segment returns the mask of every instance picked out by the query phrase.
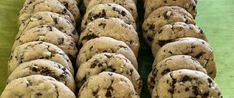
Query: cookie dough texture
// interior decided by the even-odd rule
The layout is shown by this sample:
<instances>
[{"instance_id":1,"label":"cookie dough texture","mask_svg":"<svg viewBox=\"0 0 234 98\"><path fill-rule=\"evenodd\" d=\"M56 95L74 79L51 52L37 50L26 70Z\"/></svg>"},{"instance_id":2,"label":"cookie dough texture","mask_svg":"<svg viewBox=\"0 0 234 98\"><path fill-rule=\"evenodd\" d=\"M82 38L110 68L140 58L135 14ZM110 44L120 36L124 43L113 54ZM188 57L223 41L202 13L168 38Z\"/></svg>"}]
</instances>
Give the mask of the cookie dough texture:
<instances>
[{"instance_id":1,"label":"cookie dough texture","mask_svg":"<svg viewBox=\"0 0 234 98\"><path fill-rule=\"evenodd\" d=\"M165 59L157 64L153 64L152 69L152 73L151 71L148 77L148 87L150 92L152 92L153 88L154 88L161 77L166 74L172 71L174 71L182 69L187 69L194 70L202 72L206 74L207 73L205 67L204 69L202 65L200 65L200 64L197 60L192 57L188 55L174 55L176 56L172 56Z\"/></svg>"},{"instance_id":2,"label":"cookie dough texture","mask_svg":"<svg viewBox=\"0 0 234 98\"><path fill-rule=\"evenodd\" d=\"M140 46L138 35L134 28L132 26L125 23L121 19L115 18L109 18L107 19L103 18L99 18L88 24L86 28L81 32L79 42L79 46L81 43L81 46L86 42L91 39L104 36L106 37L110 37L124 42L131 48L136 56L138 55L138 51Z\"/></svg>"},{"instance_id":3,"label":"cookie dough texture","mask_svg":"<svg viewBox=\"0 0 234 98\"><path fill-rule=\"evenodd\" d=\"M136 28L136 24L134 19L130 12L123 7L117 4L113 3L108 3L106 4L99 4L93 7L85 13L83 20L81 24L81 30L84 30L89 23L96 19L101 18L118 18L122 20L126 23L131 25L135 28Z\"/></svg>"},{"instance_id":4,"label":"cookie dough texture","mask_svg":"<svg viewBox=\"0 0 234 98\"><path fill-rule=\"evenodd\" d=\"M62 65L66 68L73 74L74 74L74 70L71 62L67 55L59 48L56 46L52 44L40 41L33 41L35 42L30 42L16 47L14 51L12 51L9 62L8 63L8 69L9 73L10 73L22 63L38 59L45 59L53 61Z\"/></svg>"},{"instance_id":5,"label":"cookie dough texture","mask_svg":"<svg viewBox=\"0 0 234 98\"><path fill-rule=\"evenodd\" d=\"M67 87L62 83L58 81L51 77L39 75L33 75L27 77L21 78L14 80L7 85L2 93L1 98L76 98L73 92Z\"/></svg>"},{"instance_id":6,"label":"cookie dough texture","mask_svg":"<svg viewBox=\"0 0 234 98\"><path fill-rule=\"evenodd\" d=\"M96 75L104 71L108 71L117 73L127 77L133 84L136 91L140 94L142 85L139 74L130 61L125 57L121 54L109 53L101 53L96 55L95 55L90 59L86 62L80 65L80 66L76 75L77 84L78 88L90 77L94 75Z\"/></svg>"},{"instance_id":7,"label":"cookie dough texture","mask_svg":"<svg viewBox=\"0 0 234 98\"><path fill-rule=\"evenodd\" d=\"M74 25L75 24L75 20L73 16L69 10L60 2L57 0L26 0L24 5L23 6L23 7L20 12L19 19L19 24L24 24L24 21L31 17L34 13L46 11L55 13L68 17L66 18L70 20L70 23L71 21Z\"/></svg>"},{"instance_id":8,"label":"cookie dough texture","mask_svg":"<svg viewBox=\"0 0 234 98\"><path fill-rule=\"evenodd\" d=\"M16 49L14 48L25 43L31 42L34 41L41 41L51 43L57 46L63 50L71 59L75 59L77 55L78 49L77 51L75 40L70 36L60 31L56 28L52 26L46 25L41 25L28 30L21 33L17 39L16 37L16 40L12 48L12 50Z\"/></svg>"},{"instance_id":9,"label":"cookie dough texture","mask_svg":"<svg viewBox=\"0 0 234 98\"><path fill-rule=\"evenodd\" d=\"M142 26L143 32L144 37L147 43L151 46L153 40L155 35L155 33L159 32L160 28L165 25L170 24L177 22L183 22L189 24L195 24L195 22L191 14L187 12L187 11L180 7L174 6L163 6L165 7L158 8L158 9L153 11L145 20Z\"/></svg>"},{"instance_id":10,"label":"cookie dough texture","mask_svg":"<svg viewBox=\"0 0 234 98\"><path fill-rule=\"evenodd\" d=\"M87 9L87 11L96 5L101 4L111 3L115 3L121 5L122 6L130 12L134 18L136 20L138 16L137 11L136 5L133 0L91 0L87 7L86 11Z\"/></svg>"},{"instance_id":11,"label":"cookie dough texture","mask_svg":"<svg viewBox=\"0 0 234 98\"><path fill-rule=\"evenodd\" d=\"M76 89L75 82L73 76L70 72L70 71L60 64L56 63L55 62L43 59L38 59L36 60L35 60L27 62L21 64L12 72L8 78L8 83L9 83L14 80L20 78L26 77L32 75L39 75L50 76L63 83L74 92L75 92L75 87Z\"/></svg>"},{"instance_id":12,"label":"cookie dough texture","mask_svg":"<svg viewBox=\"0 0 234 98\"><path fill-rule=\"evenodd\" d=\"M140 98L136 91L135 91L133 86L130 80L124 76L115 73L109 72L103 72L98 75L93 76L88 79L84 84L79 91L78 96L78 98L114 98Z\"/></svg>"},{"instance_id":13,"label":"cookie dough texture","mask_svg":"<svg viewBox=\"0 0 234 98\"><path fill-rule=\"evenodd\" d=\"M147 17L150 13L159 8L165 6L178 6L185 9L187 11L195 18L196 16L196 4L197 6L196 0L146 0L145 3L144 8L145 6L145 17Z\"/></svg>"},{"instance_id":14,"label":"cookie dough texture","mask_svg":"<svg viewBox=\"0 0 234 98\"><path fill-rule=\"evenodd\" d=\"M125 57L129 59L136 69L138 69L138 66L136 58L133 52L132 51L124 42L116 40L112 38L106 37L100 37L98 38L97 38L90 40L84 44L82 48L80 50L77 59L77 66L79 66L83 63L87 61L93 56L99 53L107 52L110 53L115 53L124 55Z\"/></svg>"},{"instance_id":15,"label":"cookie dough texture","mask_svg":"<svg viewBox=\"0 0 234 98\"><path fill-rule=\"evenodd\" d=\"M156 58L155 59L154 64L156 64L168 57L175 55L189 55L196 59L197 59L202 66L206 69L209 76L213 78L217 77L216 76L216 65L214 61L214 56L212 50L207 42L203 40L195 38L182 38L178 39L173 42L167 44L162 47L157 54Z\"/></svg>"},{"instance_id":16,"label":"cookie dough texture","mask_svg":"<svg viewBox=\"0 0 234 98\"><path fill-rule=\"evenodd\" d=\"M74 38L75 41L77 41L79 36L78 35L74 26L70 21L63 17L63 15L55 14L57 13L47 12L38 12L34 14L31 17L24 21L24 23L20 25L19 30L19 34L18 32L17 37L23 32L32 28L43 25L53 26L57 28L62 32L63 32L68 35Z\"/></svg>"},{"instance_id":17,"label":"cookie dough texture","mask_svg":"<svg viewBox=\"0 0 234 98\"><path fill-rule=\"evenodd\" d=\"M152 98L222 98L220 91L220 90L214 80L210 78L210 77L203 73L202 72L184 69L182 70L173 71L163 76L159 81L156 88L155 87L152 94Z\"/></svg>"},{"instance_id":18,"label":"cookie dough texture","mask_svg":"<svg viewBox=\"0 0 234 98\"><path fill-rule=\"evenodd\" d=\"M177 23L169 24L164 26L157 32L155 34L151 49L152 49L152 52L155 57L157 53L157 52L161 47L170 42L178 38L189 37L193 37L202 39L206 41L207 41L207 38L202 29L192 24L188 24L181 22L175 22Z\"/></svg>"}]
</instances>

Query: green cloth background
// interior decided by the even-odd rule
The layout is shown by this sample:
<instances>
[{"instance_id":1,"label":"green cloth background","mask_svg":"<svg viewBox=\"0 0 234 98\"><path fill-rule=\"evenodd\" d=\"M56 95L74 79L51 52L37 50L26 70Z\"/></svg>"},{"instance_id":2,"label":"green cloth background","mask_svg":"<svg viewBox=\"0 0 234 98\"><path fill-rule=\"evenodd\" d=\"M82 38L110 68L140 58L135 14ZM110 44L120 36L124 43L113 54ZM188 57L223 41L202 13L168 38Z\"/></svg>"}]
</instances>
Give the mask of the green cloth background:
<instances>
[{"instance_id":1,"label":"green cloth background","mask_svg":"<svg viewBox=\"0 0 234 98\"><path fill-rule=\"evenodd\" d=\"M198 11L198 15L196 19L198 26L202 27L208 37L210 43L213 48L217 65L217 69L218 71L216 81L220 87L224 98L234 98L234 52L233 54L234 46L234 4L234 0L198 0L198 4L197 9ZM17 33L18 28L17 21L18 12L22 7L24 0L0 0L0 94L1 94L6 84L7 74L7 62L10 55L12 43L14 42L14 38ZM143 89L142 98L150 98L145 81L150 70L153 59L149 48L143 40L141 30L138 30L142 46L140 50L138 61L139 61L140 71L139 71L144 81ZM139 0L138 6L140 15L140 19L137 21L140 23L142 22L142 12L143 14L142 5L143 0ZM141 28L139 23L138 28Z\"/></svg>"}]
</instances>

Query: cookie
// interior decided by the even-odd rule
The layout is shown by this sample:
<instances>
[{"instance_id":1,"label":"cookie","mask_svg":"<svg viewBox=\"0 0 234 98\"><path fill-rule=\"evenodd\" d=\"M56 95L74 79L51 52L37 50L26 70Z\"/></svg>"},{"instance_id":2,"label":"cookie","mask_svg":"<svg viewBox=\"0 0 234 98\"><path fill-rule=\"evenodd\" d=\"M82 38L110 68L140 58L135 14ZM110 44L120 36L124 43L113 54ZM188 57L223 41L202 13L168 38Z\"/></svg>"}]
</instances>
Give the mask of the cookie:
<instances>
[{"instance_id":1,"label":"cookie","mask_svg":"<svg viewBox=\"0 0 234 98\"><path fill-rule=\"evenodd\" d=\"M75 82L73 76L68 69L67 69L60 64L56 63L52 61L41 59L37 59L39 60L35 60L27 62L21 64L12 72L8 78L8 83L9 83L14 80L20 78L26 77L32 75L41 75L50 76L63 83L68 87L74 92L75 92L75 87L76 89Z\"/></svg>"},{"instance_id":2,"label":"cookie","mask_svg":"<svg viewBox=\"0 0 234 98\"><path fill-rule=\"evenodd\" d=\"M175 23L166 25L162 27L159 31L155 33L154 38L151 49L152 49L152 52L155 57L156 55L158 50L164 45L178 38L189 37L193 37L202 39L206 41L207 41L207 38L202 29L192 24L188 24L181 22L177 22Z\"/></svg>"},{"instance_id":3,"label":"cookie","mask_svg":"<svg viewBox=\"0 0 234 98\"><path fill-rule=\"evenodd\" d=\"M195 18L196 16L196 8L197 2L196 4L195 0L146 0L145 3L144 7L145 9L145 17L147 17L150 13L159 8L165 6L178 6L183 8L187 11Z\"/></svg>"},{"instance_id":4,"label":"cookie","mask_svg":"<svg viewBox=\"0 0 234 98\"><path fill-rule=\"evenodd\" d=\"M162 47L158 52L154 62L156 64L161 61L168 57L175 55L189 55L196 59L197 59L202 66L206 69L209 76L213 78L217 77L216 76L216 65L214 60L214 56L212 50L209 45L208 43L203 40L195 38L182 38L178 39L173 42L167 44Z\"/></svg>"},{"instance_id":5,"label":"cookie","mask_svg":"<svg viewBox=\"0 0 234 98\"><path fill-rule=\"evenodd\" d=\"M90 77L94 75L96 75L104 71L108 71L117 73L122 75L128 78L133 84L136 91L140 94L141 90L141 86L142 84L140 79L140 75L139 74L132 64L126 57L121 54L109 53L101 53L96 55L95 55L90 59L86 62L81 64L76 75L76 79L78 88L80 88L83 83Z\"/></svg>"},{"instance_id":6,"label":"cookie","mask_svg":"<svg viewBox=\"0 0 234 98\"><path fill-rule=\"evenodd\" d=\"M152 94L152 98L222 98L219 87L217 85L214 81L214 80L202 72L198 71L183 69L184 70L179 70L170 72L162 77L158 82L156 89L155 87ZM160 94L159 92L160 90Z\"/></svg>"},{"instance_id":7,"label":"cookie","mask_svg":"<svg viewBox=\"0 0 234 98\"><path fill-rule=\"evenodd\" d=\"M19 32L17 35L17 38L21 33L22 32L23 32L30 29L35 27L38 26L44 25L53 26L59 29L60 31L65 33L70 36L74 38L75 41L79 40L78 39L78 33L77 33L75 28L72 24L71 22L70 22L65 18L58 14L50 12L38 12L34 14L29 18L25 21L24 22L24 23L20 25Z\"/></svg>"},{"instance_id":8,"label":"cookie","mask_svg":"<svg viewBox=\"0 0 234 98\"><path fill-rule=\"evenodd\" d=\"M64 83L59 82L53 78L48 76L37 75L34 75L26 77L17 79L16 79L12 81L8 84L7 85L2 93L1 98L76 98L75 94L67 87L63 84Z\"/></svg>"},{"instance_id":9,"label":"cookie","mask_svg":"<svg viewBox=\"0 0 234 98\"><path fill-rule=\"evenodd\" d=\"M46 42L38 41L33 41L35 42L31 42L23 44L15 48L16 49L12 51L9 62L8 63L8 70L10 74L16 67L17 67L22 63L38 59L45 59L53 61L62 65L66 68L73 74L74 74L74 72L72 64L69 58L68 57L61 49L54 45Z\"/></svg>"},{"instance_id":10,"label":"cookie","mask_svg":"<svg viewBox=\"0 0 234 98\"><path fill-rule=\"evenodd\" d=\"M84 4L86 7L87 8L88 7L90 2L94 1L96 0L83 0ZM133 0L136 5L137 1L138 0ZM133 3L130 1L129 1L129 2ZM123 2L124 2L124 1L123 0Z\"/></svg>"},{"instance_id":11,"label":"cookie","mask_svg":"<svg viewBox=\"0 0 234 98\"><path fill-rule=\"evenodd\" d=\"M148 87L150 92L152 92L153 88L155 88L155 84L158 82L161 77L169 72L182 69L185 69L196 70L204 73L208 73L206 71L206 68L205 70L201 64L200 66L200 64L197 60L192 57L188 55L174 55L176 56L172 56L165 59L157 64L153 64L152 69L152 70L149 75L148 78Z\"/></svg>"},{"instance_id":12,"label":"cookie","mask_svg":"<svg viewBox=\"0 0 234 98\"><path fill-rule=\"evenodd\" d=\"M134 88L130 80L124 76L122 76L122 75L110 72L103 72L99 74L91 77L86 81L79 91L78 96L76 97L81 98L140 98L139 96L134 89Z\"/></svg>"},{"instance_id":13,"label":"cookie","mask_svg":"<svg viewBox=\"0 0 234 98\"><path fill-rule=\"evenodd\" d=\"M145 20L142 26L144 38L150 47L154 38L155 33L159 32L160 28L165 25L177 22L183 22L189 24L195 24L195 22L191 14L187 12L187 11L180 7L174 6L163 6L165 7L157 8L159 9L153 11Z\"/></svg>"},{"instance_id":14,"label":"cookie","mask_svg":"<svg viewBox=\"0 0 234 98\"><path fill-rule=\"evenodd\" d=\"M77 66L78 66L87 61L93 56L96 54L106 52L111 53L115 53L124 55L125 57L129 59L136 69L138 69L138 66L136 58L133 52L132 51L124 42L116 40L112 38L106 37L100 37L98 38L97 38L90 40L84 44L82 48L80 50L78 54L77 61Z\"/></svg>"},{"instance_id":15,"label":"cookie","mask_svg":"<svg viewBox=\"0 0 234 98\"><path fill-rule=\"evenodd\" d=\"M75 26L75 20L73 16L69 10L60 2L57 0L26 0L24 6L23 4L23 8L20 11L19 20L19 24L24 24L24 21L31 17L34 13L45 11L51 12L55 13L60 14L61 17L62 15L68 17L66 18L70 20L70 22L72 22Z\"/></svg>"},{"instance_id":16,"label":"cookie","mask_svg":"<svg viewBox=\"0 0 234 98\"><path fill-rule=\"evenodd\" d=\"M31 42L34 41L41 41L51 43L57 46L63 50L71 59L75 59L77 55L78 50L77 50L75 41L74 40L71 36L69 36L64 33L60 31L56 28L52 26L46 25L40 25L42 26L38 26L23 32L21 34L16 40L13 45L12 50L16 49L14 48L25 43Z\"/></svg>"},{"instance_id":17,"label":"cookie","mask_svg":"<svg viewBox=\"0 0 234 98\"><path fill-rule=\"evenodd\" d=\"M132 15L136 21L138 16L136 5L133 0L91 0L87 7L86 11L87 11L93 7L94 6L100 4L111 3L115 3L120 5L127 9Z\"/></svg>"},{"instance_id":18,"label":"cookie","mask_svg":"<svg viewBox=\"0 0 234 98\"><path fill-rule=\"evenodd\" d=\"M125 42L133 51L136 56L138 55L138 51L140 46L138 35L134 28L132 26L125 23L121 19L115 18L109 18L107 19L103 18L99 18L88 24L86 28L82 31L80 35L79 44L83 45L86 42L91 39L104 36L109 37Z\"/></svg>"},{"instance_id":19,"label":"cookie","mask_svg":"<svg viewBox=\"0 0 234 98\"><path fill-rule=\"evenodd\" d=\"M81 30L84 30L89 23L96 19L101 18L118 18L122 20L126 23L131 25L135 28L136 28L136 24L134 19L130 12L123 7L117 4L112 3L108 3L106 4L99 4L93 7L85 13L83 20L81 24Z\"/></svg>"}]
</instances>

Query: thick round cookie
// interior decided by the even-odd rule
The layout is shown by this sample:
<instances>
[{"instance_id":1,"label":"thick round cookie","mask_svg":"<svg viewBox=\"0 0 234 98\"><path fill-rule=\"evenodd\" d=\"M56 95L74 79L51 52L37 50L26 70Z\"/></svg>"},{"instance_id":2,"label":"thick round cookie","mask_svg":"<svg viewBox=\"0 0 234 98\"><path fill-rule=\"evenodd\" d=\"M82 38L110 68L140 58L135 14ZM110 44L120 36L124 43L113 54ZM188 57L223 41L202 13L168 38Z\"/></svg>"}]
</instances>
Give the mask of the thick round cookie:
<instances>
[{"instance_id":1,"label":"thick round cookie","mask_svg":"<svg viewBox=\"0 0 234 98\"><path fill-rule=\"evenodd\" d=\"M122 76L122 75L110 72L103 72L99 74L91 77L86 81L79 91L78 96L76 97L81 98L117 98L140 98L136 91L135 91L133 86L130 80L124 76Z\"/></svg>"},{"instance_id":2,"label":"thick round cookie","mask_svg":"<svg viewBox=\"0 0 234 98\"><path fill-rule=\"evenodd\" d=\"M109 37L125 42L133 51L136 56L138 55L138 51L140 46L138 35L134 28L130 25L126 24L125 22L120 19L116 18L109 18L107 19L103 18L99 18L88 24L85 29L81 32L79 41L79 45L81 45L88 41L88 40L99 37L106 36L104 37Z\"/></svg>"},{"instance_id":3,"label":"thick round cookie","mask_svg":"<svg viewBox=\"0 0 234 98\"><path fill-rule=\"evenodd\" d=\"M202 72L198 71L183 69L184 70L179 70L170 72L162 77L159 81L156 88L155 87L152 94L152 98L222 98L219 87L217 85L214 81L214 80ZM160 91L160 93L158 92L156 91Z\"/></svg>"},{"instance_id":4,"label":"thick round cookie","mask_svg":"<svg viewBox=\"0 0 234 98\"><path fill-rule=\"evenodd\" d=\"M69 36L64 33L60 31L56 28L52 26L46 25L41 25L28 30L21 33L21 35L16 38L16 40L13 45L12 50L16 49L14 48L25 43L31 42L34 41L41 41L51 43L57 46L63 50L71 59L75 59L77 55L78 50L77 50L75 41L74 40L71 36Z\"/></svg>"},{"instance_id":5,"label":"thick round cookie","mask_svg":"<svg viewBox=\"0 0 234 98\"><path fill-rule=\"evenodd\" d=\"M86 7L87 8L88 7L90 2L94 1L96 0L83 0L84 4ZM133 0L136 5L137 1L138 0Z\"/></svg>"},{"instance_id":6,"label":"thick round cookie","mask_svg":"<svg viewBox=\"0 0 234 98\"><path fill-rule=\"evenodd\" d=\"M62 65L66 68L73 74L74 74L74 70L71 62L67 55L59 48L56 46L52 44L45 42L40 41L36 41L32 42L26 43L15 48L16 49L12 51L10 59L8 63L8 70L10 74L11 72L22 63L38 59L45 59L53 61Z\"/></svg>"},{"instance_id":7,"label":"thick round cookie","mask_svg":"<svg viewBox=\"0 0 234 98\"><path fill-rule=\"evenodd\" d=\"M151 49L152 49L152 52L155 57L157 53L160 48L164 45L178 38L189 37L193 37L202 39L206 41L207 41L207 38L205 34L204 34L202 29L192 24L188 24L181 22L177 22L175 23L166 25L162 27L161 28L158 32L155 33L154 38Z\"/></svg>"},{"instance_id":8,"label":"thick round cookie","mask_svg":"<svg viewBox=\"0 0 234 98\"><path fill-rule=\"evenodd\" d=\"M89 23L96 19L101 18L117 18L121 19L126 23L131 25L135 28L136 28L136 24L134 19L130 12L123 7L117 4L112 3L108 3L106 4L99 4L93 7L85 13L84 17L81 24L81 30L84 30Z\"/></svg>"},{"instance_id":9,"label":"thick round cookie","mask_svg":"<svg viewBox=\"0 0 234 98\"><path fill-rule=\"evenodd\" d=\"M181 38L179 39L178 39L173 42L169 43L165 45L159 50L155 59L154 64L156 64L161 61L168 57L175 55L189 55L196 59L197 59L202 66L206 69L209 76L213 78L217 77L216 76L216 65L214 61L214 56L211 48L210 48L208 43L203 40L195 38Z\"/></svg>"},{"instance_id":10,"label":"thick round cookie","mask_svg":"<svg viewBox=\"0 0 234 98\"><path fill-rule=\"evenodd\" d=\"M165 7L157 8L159 9L153 11L145 20L142 26L144 38L145 38L147 43L151 46L152 42L154 38L155 33L159 32L160 28L165 25L177 22L183 22L189 24L195 24L195 22L191 14L187 12L187 11L180 7L174 6L163 6Z\"/></svg>"},{"instance_id":11,"label":"thick round cookie","mask_svg":"<svg viewBox=\"0 0 234 98\"><path fill-rule=\"evenodd\" d=\"M2 93L1 98L76 98L75 94L67 87L63 84L64 83L59 82L53 78L48 76L37 75L33 75L27 77L16 79L12 81L7 85Z\"/></svg>"},{"instance_id":12,"label":"thick round cookie","mask_svg":"<svg viewBox=\"0 0 234 98\"><path fill-rule=\"evenodd\" d=\"M74 17L71 13L62 3L57 0L26 0L24 5L20 12L19 19L19 24L24 24L24 21L31 17L34 13L45 11L51 12L55 13L60 14L61 17L62 15L68 17L66 18L75 25L75 21Z\"/></svg>"},{"instance_id":13,"label":"thick round cookie","mask_svg":"<svg viewBox=\"0 0 234 98\"><path fill-rule=\"evenodd\" d=\"M200 65L200 64L197 60L192 57L188 55L174 55L176 56L172 56L165 59L157 64L153 64L152 69L152 73L151 71L148 77L148 87L150 92L152 92L153 89L156 85L158 81L161 77L169 72L182 69L186 69L195 70L205 73L207 73L205 67L204 69L202 65Z\"/></svg>"},{"instance_id":14,"label":"thick round cookie","mask_svg":"<svg viewBox=\"0 0 234 98\"><path fill-rule=\"evenodd\" d=\"M49 60L41 59L37 59L39 60L35 60L27 62L21 64L12 72L8 78L8 83L9 83L14 80L20 78L26 77L32 75L41 75L50 76L63 83L68 87L74 92L75 92L75 87L76 89L75 82L73 76L70 72L70 71L60 64L54 62Z\"/></svg>"},{"instance_id":15,"label":"thick round cookie","mask_svg":"<svg viewBox=\"0 0 234 98\"><path fill-rule=\"evenodd\" d=\"M38 26L44 25L53 26L59 29L60 31L65 33L70 36L74 38L75 41L79 40L78 39L78 33L77 33L75 28L72 23L65 18L58 14L50 12L38 12L34 14L31 17L24 21L24 23L20 25L19 32L17 35L17 37L23 32L30 29L35 27Z\"/></svg>"},{"instance_id":16,"label":"thick round cookie","mask_svg":"<svg viewBox=\"0 0 234 98\"><path fill-rule=\"evenodd\" d=\"M136 69L138 69L138 66L136 58L133 52L132 51L124 42L116 40L112 38L108 37L101 37L97 38L90 40L84 44L82 48L80 50L77 59L77 66L78 66L90 59L93 56L99 53L107 52L110 53L115 53L124 55L125 57L129 59Z\"/></svg>"},{"instance_id":17,"label":"thick round cookie","mask_svg":"<svg viewBox=\"0 0 234 98\"><path fill-rule=\"evenodd\" d=\"M146 0L145 3L144 8L145 6L145 17L147 17L150 13L159 8L165 6L178 6L183 8L187 11L195 18L196 16L196 5L197 5L195 1L196 0Z\"/></svg>"},{"instance_id":18,"label":"thick round cookie","mask_svg":"<svg viewBox=\"0 0 234 98\"><path fill-rule=\"evenodd\" d=\"M115 3L120 5L127 9L132 15L136 21L138 16L136 5L133 0L91 0L87 7L86 11L87 9L87 11L96 5L100 4L111 3Z\"/></svg>"},{"instance_id":19,"label":"thick round cookie","mask_svg":"<svg viewBox=\"0 0 234 98\"><path fill-rule=\"evenodd\" d=\"M86 62L81 64L76 75L76 80L78 88L80 88L83 83L90 77L94 75L96 75L104 71L108 71L120 74L128 78L133 84L135 89L138 93L139 94L141 93L142 81L140 80L140 76L139 74L130 61L125 57L121 54L109 53L102 53L95 55L90 59Z\"/></svg>"}]
</instances>

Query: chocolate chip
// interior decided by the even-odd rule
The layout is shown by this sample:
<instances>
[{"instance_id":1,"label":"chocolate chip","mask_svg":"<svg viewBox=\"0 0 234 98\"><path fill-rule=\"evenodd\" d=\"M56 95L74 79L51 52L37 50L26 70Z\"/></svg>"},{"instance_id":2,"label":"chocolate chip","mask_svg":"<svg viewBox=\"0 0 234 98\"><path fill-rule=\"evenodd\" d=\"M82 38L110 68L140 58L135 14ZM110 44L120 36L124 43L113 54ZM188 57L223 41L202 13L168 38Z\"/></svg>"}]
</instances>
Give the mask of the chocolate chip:
<instances>
[{"instance_id":1,"label":"chocolate chip","mask_svg":"<svg viewBox=\"0 0 234 98\"><path fill-rule=\"evenodd\" d=\"M107 23L101 23L97 26L102 26L100 27L105 28L106 24Z\"/></svg>"},{"instance_id":2,"label":"chocolate chip","mask_svg":"<svg viewBox=\"0 0 234 98\"><path fill-rule=\"evenodd\" d=\"M185 75L182 79L181 81L183 82L192 81L192 80L189 76Z\"/></svg>"},{"instance_id":3,"label":"chocolate chip","mask_svg":"<svg viewBox=\"0 0 234 98\"><path fill-rule=\"evenodd\" d=\"M94 60L94 62L92 63L90 68L95 68L95 66L99 64L99 60Z\"/></svg>"},{"instance_id":4,"label":"chocolate chip","mask_svg":"<svg viewBox=\"0 0 234 98\"><path fill-rule=\"evenodd\" d=\"M97 38L98 36L92 33L89 34L81 39L82 40L86 40L87 41L91 39Z\"/></svg>"},{"instance_id":5,"label":"chocolate chip","mask_svg":"<svg viewBox=\"0 0 234 98\"><path fill-rule=\"evenodd\" d=\"M58 38L58 45L60 45L64 43L64 38Z\"/></svg>"},{"instance_id":6,"label":"chocolate chip","mask_svg":"<svg viewBox=\"0 0 234 98\"><path fill-rule=\"evenodd\" d=\"M111 98L112 96L113 88L110 86L107 90L106 95L105 95L107 98Z\"/></svg>"}]
</instances>

